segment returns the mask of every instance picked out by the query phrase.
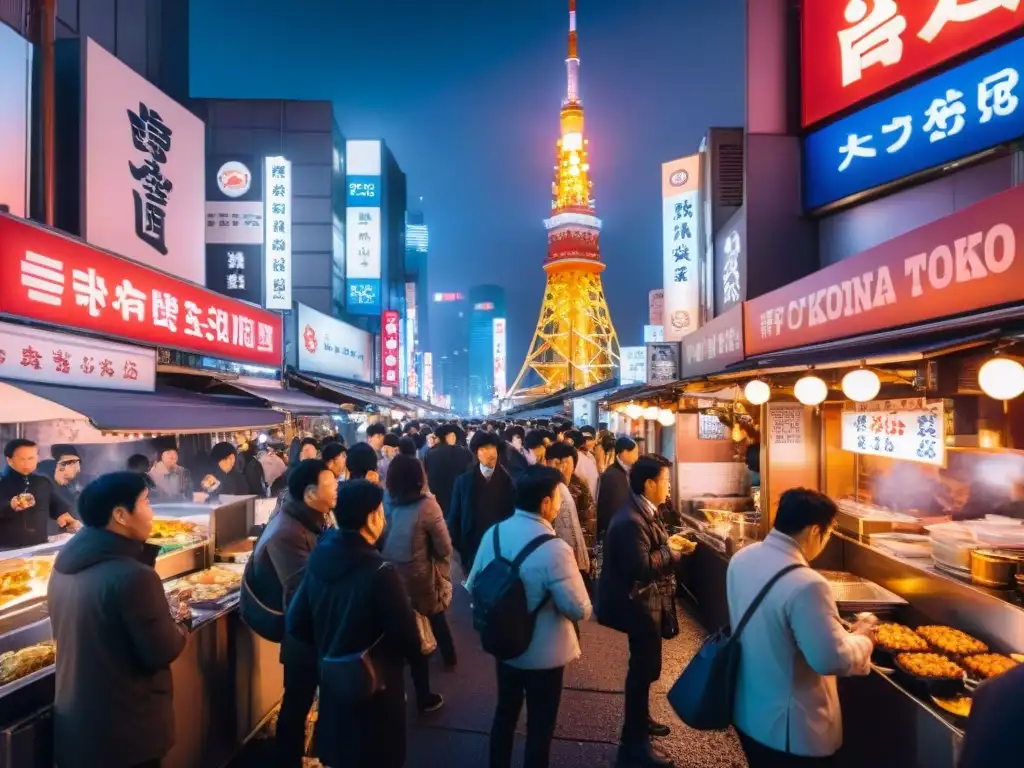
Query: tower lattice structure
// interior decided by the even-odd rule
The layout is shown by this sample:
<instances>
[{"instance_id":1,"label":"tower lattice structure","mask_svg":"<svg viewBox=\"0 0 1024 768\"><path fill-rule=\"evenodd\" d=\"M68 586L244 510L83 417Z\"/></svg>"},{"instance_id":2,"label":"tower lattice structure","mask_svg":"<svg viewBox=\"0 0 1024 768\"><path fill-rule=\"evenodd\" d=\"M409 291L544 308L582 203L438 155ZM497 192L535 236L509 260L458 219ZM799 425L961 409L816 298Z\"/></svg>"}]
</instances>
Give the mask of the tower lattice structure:
<instances>
[{"instance_id":1,"label":"tower lattice structure","mask_svg":"<svg viewBox=\"0 0 1024 768\"><path fill-rule=\"evenodd\" d=\"M595 202L592 197L583 105L579 95L579 59L577 51L576 1L569 0L569 27L567 69L567 93L560 112L561 137L557 143L557 160L552 187L551 216L544 221L548 236L548 253L543 266L547 280L538 323L524 364L507 395L519 401L567 389L581 389L614 377L618 363L619 346L604 294L601 275L605 267L600 258L599 239L601 221L595 216Z\"/></svg>"}]
</instances>

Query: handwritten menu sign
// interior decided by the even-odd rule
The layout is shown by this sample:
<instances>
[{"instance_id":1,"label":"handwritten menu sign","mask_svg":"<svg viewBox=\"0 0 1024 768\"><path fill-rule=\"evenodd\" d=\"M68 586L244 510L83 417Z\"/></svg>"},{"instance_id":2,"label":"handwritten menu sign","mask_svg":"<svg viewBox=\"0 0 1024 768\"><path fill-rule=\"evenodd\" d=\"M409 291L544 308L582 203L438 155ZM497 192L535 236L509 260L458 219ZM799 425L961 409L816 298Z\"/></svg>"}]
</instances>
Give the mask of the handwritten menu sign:
<instances>
[{"instance_id":1,"label":"handwritten menu sign","mask_svg":"<svg viewBox=\"0 0 1024 768\"><path fill-rule=\"evenodd\" d=\"M942 401L927 403L922 397L892 400L882 400L859 404L842 414L842 449L856 453L879 456L940 466L945 466L945 415Z\"/></svg>"},{"instance_id":2,"label":"handwritten menu sign","mask_svg":"<svg viewBox=\"0 0 1024 768\"><path fill-rule=\"evenodd\" d=\"M804 439L803 432L804 417L803 406L792 406L773 410L771 422L770 440L772 445L801 445Z\"/></svg>"}]
</instances>

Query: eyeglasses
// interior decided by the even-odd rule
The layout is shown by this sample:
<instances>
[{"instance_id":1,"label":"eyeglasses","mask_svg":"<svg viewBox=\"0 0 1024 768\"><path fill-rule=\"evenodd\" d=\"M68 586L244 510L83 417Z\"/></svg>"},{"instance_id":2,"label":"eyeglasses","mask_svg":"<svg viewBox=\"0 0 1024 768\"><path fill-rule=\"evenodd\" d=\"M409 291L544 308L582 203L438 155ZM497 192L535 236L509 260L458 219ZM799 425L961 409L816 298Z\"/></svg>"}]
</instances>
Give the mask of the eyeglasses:
<instances>
[{"instance_id":1,"label":"eyeglasses","mask_svg":"<svg viewBox=\"0 0 1024 768\"><path fill-rule=\"evenodd\" d=\"M57 463L58 468L65 468L80 463L80 458L73 458L75 459L64 460Z\"/></svg>"}]
</instances>

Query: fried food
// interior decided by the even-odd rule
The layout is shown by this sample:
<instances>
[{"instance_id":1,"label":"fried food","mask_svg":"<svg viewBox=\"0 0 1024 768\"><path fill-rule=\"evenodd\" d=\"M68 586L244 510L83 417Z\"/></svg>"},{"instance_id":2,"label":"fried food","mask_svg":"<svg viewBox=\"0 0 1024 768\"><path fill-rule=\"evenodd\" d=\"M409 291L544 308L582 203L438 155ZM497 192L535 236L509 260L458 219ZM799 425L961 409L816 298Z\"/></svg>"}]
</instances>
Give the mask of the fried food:
<instances>
[{"instance_id":1,"label":"fried food","mask_svg":"<svg viewBox=\"0 0 1024 768\"><path fill-rule=\"evenodd\" d=\"M919 635L908 627L893 623L883 623L876 626L873 631L873 638L876 645L880 648L893 652L925 652L929 650L927 642Z\"/></svg>"},{"instance_id":2,"label":"fried food","mask_svg":"<svg viewBox=\"0 0 1024 768\"><path fill-rule=\"evenodd\" d=\"M959 717L965 718L969 717L971 709L972 699L967 696L958 696L950 698L946 698L932 697L932 699L940 708L949 713Z\"/></svg>"},{"instance_id":3,"label":"fried food","mask_svg":"<svg viewBox=\"0 0 1024 768\"><path fill-rule=\"evenodd\" d=\"M54 663L56 651L55 645L51 640L37 645L30 646L14 651L10 651L0 655L0 685L5 685L27 676Z\"/></svg>"},{"instance_id":4,"label":"fried food","mask_svg":"<svg viewBox=\"0 0 1024 768\"><path fill-rule=\"evenodd\" d=\"M919 626L916 631L921 636L934 648L945 653L962 656L987 652L989 649L987 645L961 631L947 626L933 625Z\"/></svg>"},{"instance_id":5,"label":"fried food","mask_svg":"<svg viewBox=\"0 0 1024 768\"><path fill-rule=\"evenodd\" d=\"M984 653L965 657L962 661L963 666L971 673L985 680L998 676L1007 672L1019 665L1017 661L1000 654L990 653Z\"/></svg>"},{"instance_id":6,"label":"fried food","mask_svg":"<svg viewBox=\"0 0 1024 768\"><path fill-rule=\"evenodd\" d=\"M215 567L190 574L184 578L189 584L198 585L221 585L230 587L239 585L241 580L241 574L231 570L223 568Z\"/></svg>"},{"instance_id":7,"label":"fried food","mask_svg":"<svg viewBox=\"0 0 1024 768\"><path fill-rule=\"evenodd\" d=\"M227 587L222 585L198 584L193 587L190 602L211 602L219 600L227 595L230 591Z\"/></svg>"},{"instance_id":8,"label":"fried food","mask_svg":"<svg viewBox=\"0 0 1024 768\"><path fill-rule=\"evenodd\" d=\"M1019 663L1024 663L1024 654L1012 653L1010 654L1010 658Z\"/></svg>"},{"instance_id":9,"label":"fried food","mask_svg":"<svg viewBox=\"0 0 1024 768\"><path fill-rule=\"evenodd\" d=\"M696 543L679 534L675 534L668 539L668 543L670 548L675 551L687 554L691 553L696 549Z\"/></svg>"},{"instance_id":10,"label":"fried food","mask_svg":"<svg viewBox=\"0 0 1024 768\"><path fill-rule=\"evenodd\" d=\"M964 671L961 667L944 656L936 653L901 653L896 656L896 662L901 669L913 676L924 679L935 680L954 680L963 678Z\"/></svg>"},{"instance_id":11,"label":"fried food","mask_svg":"<svg viewBox=\"0 0 1024 768\"><path fill-rule=\"evenodd\" d=\"M6 589L0 590L0 608L31 592L33 588L27 584L20 585L11 587Z\"/></svg>"},{"instance_id":12,"label":"fried food","mask_svg":"<svg viewBox=\"0 0 1024 768\"><path fill-rule=\"evenodd\" d=\"M32 580L32 569L28 560L20 559L15 559L0 563L0 592L19 587L26 584Z\"/></svg>"},{"instance_id":13,"label":"fried food","mask_svg":"<svg viewBox=\"0 0 1024 768\"><path fill-rule=\"evenodd\" d=\"M195 524L190 522L177 520L167 520L162 519L153 521L153 527L149 539L154 540L169 538L190 537L197 534L197 528Z\"/></svg>"}]
</instances>

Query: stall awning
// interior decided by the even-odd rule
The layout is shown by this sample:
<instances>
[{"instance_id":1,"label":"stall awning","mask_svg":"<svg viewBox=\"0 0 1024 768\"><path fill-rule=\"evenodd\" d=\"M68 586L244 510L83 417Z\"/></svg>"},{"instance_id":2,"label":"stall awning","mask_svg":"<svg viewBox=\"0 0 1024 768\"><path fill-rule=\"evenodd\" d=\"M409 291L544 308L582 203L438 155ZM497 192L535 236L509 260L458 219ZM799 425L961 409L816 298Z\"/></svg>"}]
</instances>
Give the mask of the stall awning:
<instances>
[{"instance_id":1,"label":"stall awning","mask_svg":"<svg viewBox=\"0 0 1024 768\"><path fill-rule=\"evenodd\" d=\"M7 382L7 387L61 407L73 415L56 415L47 418L84 418L102 431L156 434L179 434L267 428L283 423L285 415L277 410L233 404L230 400L160 386L155 393L115 391L20 382ZM18 422L24 419L12 418L8 422Z\"/></svg>"},{"instance_id":2,"label":"stall awning","mask_svg":"<svg viewBox=\"0 0 1024 768\"><path fill-rule=\"evenodd\" d=\"M385 396L365 387L337 381L320 379L313 379L316 385L350 400L367 405L386 408L393 407L392 402Z\"/></svg>"},{"instance_id":3,"label":"stall awning","mask_svg":"<svg viewBox=\"0 0 1024 768\"><path fill-rule=\"evenodd\" d=\"M263 400L270 407L282 411L286 411L296 415L323 414L337 413L340 409L337 404L311 396L298 390L275 387L264 387L251 384L225 380L224 384L252 396Z\"/></svg>"}]
</instances>

